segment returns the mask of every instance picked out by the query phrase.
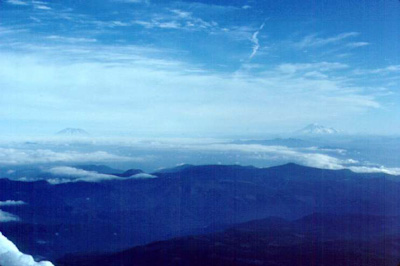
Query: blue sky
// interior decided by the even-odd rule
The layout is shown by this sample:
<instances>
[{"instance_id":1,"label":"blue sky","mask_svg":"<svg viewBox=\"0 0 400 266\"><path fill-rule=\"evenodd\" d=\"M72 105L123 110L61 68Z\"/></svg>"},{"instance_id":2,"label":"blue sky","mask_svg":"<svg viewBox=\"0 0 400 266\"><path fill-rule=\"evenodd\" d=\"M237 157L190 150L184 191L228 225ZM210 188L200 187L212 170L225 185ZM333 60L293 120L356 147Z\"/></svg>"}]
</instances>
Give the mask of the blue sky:
<instances>
[{"instance_id":1,"label":"blue sky","mask_svg":"<svg viewBox=\"0 0 400 266\"><path fill-rule=\"evenodd\" d=\"M400 134L399 84L400 78L400 1L355 0L303 1L286 0L276 1L172 1L130 0L43 1L21 0L0 0L0 129L3 134L50 134L65 127L80 127L97 134L128 134L142 136L223 136L232 135L249 136L281 132L292 132L310 123L316 122L351 133Z\"/></svg>"}]
</instances>

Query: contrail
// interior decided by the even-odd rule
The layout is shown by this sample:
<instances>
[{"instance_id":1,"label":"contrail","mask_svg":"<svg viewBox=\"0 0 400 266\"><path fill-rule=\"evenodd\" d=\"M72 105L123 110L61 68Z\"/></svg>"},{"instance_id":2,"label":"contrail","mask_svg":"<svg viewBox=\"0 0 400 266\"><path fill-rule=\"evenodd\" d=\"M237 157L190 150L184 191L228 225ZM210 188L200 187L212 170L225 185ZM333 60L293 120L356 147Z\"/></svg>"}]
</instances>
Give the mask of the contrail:
<instances>
[{"instance_id":1,"label":"contrail","mask_svg":"<svg viewBox=\"0 0 400 266\"><path fill-rule=\"evenodd\" d=\"M253 33L251 40L252 44L253 42L252 52L249 58L250 59L251 59L255 56L259 49L260 48L258 36L259 32L264 28L265 24L265 22L261 24L261 25L257 31Z\"/></svg>"}]
</instances>

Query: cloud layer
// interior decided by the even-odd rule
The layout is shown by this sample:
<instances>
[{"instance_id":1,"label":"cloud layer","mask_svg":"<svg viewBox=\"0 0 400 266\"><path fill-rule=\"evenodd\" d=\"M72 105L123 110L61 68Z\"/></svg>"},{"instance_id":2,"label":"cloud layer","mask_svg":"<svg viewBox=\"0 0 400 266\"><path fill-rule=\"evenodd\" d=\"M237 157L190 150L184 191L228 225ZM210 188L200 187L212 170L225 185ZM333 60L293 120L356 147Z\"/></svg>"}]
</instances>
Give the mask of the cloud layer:
<instances>
[{"instance_id":1,"label":"cloud layer","mask_svg":"<svg viewBox=\"0 0 400 266\"><path fill-rule=\"evenodd\" d=\"M0 201L0 207L5 206L15 206L23 205L27 204L23 201L7 200L5 201Z\"/></svg>"},{"instance_id":2,"label":"cloud layer","mask_svg":"<svg viewBox=\"0 0 400 266\"><path fill-rule=\"evenodd\" d=\"M321 149L317 147L299 148L293 148L285 146L271 146L255 144L207 144L205 145L182 145L178 147L181 149L185 149L201 151L228 152L244 153L245 156L255 161L276 162L282 163L285 162L292 162L307 166L325 169L337 170L346 169L361 173L384 173L394 175L400 175L400 168L393 168L368 164L364 164L352 158L344 157L346 150L340 149ZM341 155L340 158L332 155L334 153Z\"/></svg>"},{"instance_id":3,"label":"cloud layer","mask_svg":"<svg viewBox=\"0 0 400 266\"><path fill-rule=\"evenodd\" d=\"M0 86L2 90L0 119L4 125L0 132L27 134L44 134L71 124L78 127L90 127L114 133L127 132L138 135L201 134L217 135L257 133L286 130L313 122L333 121L350 129L362 120L369 130L382 130L374 124L381 123L386 114L397 113L395 92L398 86L398 57L390 55L394 36L376 37L375 25L369 27L364 15L358 18L366 23L350 23L349 28L343 29L337 24L341 19L314 13L308 4L294 8L282 8L281 2L267 4L262 1L246 4L179 1L114 0L110 1L69 3L61 1L52 2L23 0L6 0L0 12L4 18L0 25L0 34L4 40L0 45ZM374 16L382 16L381 10L393 10L379 2L375 8ZM393 23L385 13L382 27ZM393 128L396 123L385 123ZM268 17L268 23L260 23ZM384 58L394 59L388 63ZM357 18L357 10L352 13Z\"/></svg>"},{"instance_id":4,"label":"cloud layer","mask_svg":"<svg viewBox=\"0 0 400 266\"><path fill-rule=\"evenodd\" d=\"M13 214L3 211L0 208L0 223L3 222L16 222L20 220L19 217ZM8 200L4 201L0 201L0 207L15 206L25 205L26 203L22 201Z\"/></svg>"},{"instance_id":5,"label":"cloud layer","mask_svg":"<svg viewBox=\"0 0 400 266\"><path fill-rule=\"evenodd\" d=\"M121 179L121 178L113 175L103 174L92 171L88 171L72 167L62 166L54 167L46 171L51 174L60 177L58 178L47 179L48 183L55 184L73 182L81 182L79 181L88 182L97 182L101 181L110 180Z\"/></svg>"},{"instance_id":6,"label":"cloud layer","mask_svg":"<svg viewBox=\"0 0 400 266\"><path fill-rule=\"evenodd\" d=\"M7 165L37 164L72 162L78 162L82 163L89 162L113 162L118 161L120 162L139 161L143 159L141 158L130 157L114 155L104 151L89 152L69 151L55 151L48 149L27 149L5 148L0 148L0 164Z\"/></svg>"},{"instance_id":7,"label":"cloud layer","mask_svg":"<svg viewBox=\"0 0 400 266\"><path fill-rule=\"evenodd\" d=\"M98 173L93 171L88 171L72 167L64 166L60 166L54 167L45 171L55 176L55 178L46 179L49 183L54 184L66 183L73 182L97 182L111 180L134 179L148 179L157 178L157 176L145 173L141 173L133 175L129 177L124 177L124 178L113 175L107 174Z\"/></svg>"},{"instance_id":8,"label":"cloud layer","mask_svg":"<svg viewBox=\"0 0 400 266\"><path fill-rule=\"evenodd\" d=\"M27 59L19 56L0 55L0 63L0 72L7 97L7 102L0 100L0 104L8 107L3 110L5 116L14 119L23 116L27 119L37 120L44 112L47 119L55 123L62 117L69 117L67 123L84 124L107 124L107 129L114 128L135 129L136 135L151 132L166 133L179 131L190 134L201 133L213 134L223 132L238 133L245 127L257 132L268 131L278 124L305 124L311 122L362 114L372 109L379 109L381 105L376 95L367 92L354 81L339 74L347 65L337 62L325 62L302 64L283 63L271 68L263 68L257 75L244 68L234 73L214 73L191 67L177 61L156 60L153 58L130 54L127 48L118 49L123 55L99 46L97 51L82 49L82 53L88 53L95 60L111 60L115 62L105 63L88 62L52 63L52 59L33 56ZM80 58L75 55L62 55L61 61ZM8 103L18 100L21 104L18 109ZM54 104L58 107L54 112L47 112ZM69 51L64 46L56 50ZM80 97L70 97L80 91ZM83 104L90 99L91 105ZM39 99L36 95L45 95ZM53 90L54 86L61 90ZM75 47L75 52L81 48Z\"/></svg>"},{"instance_id":9,"label":"cloud layer","mask_svg":"<svg viewBox=\"0 0 400 266\"><path fill-rule=\"evenodd\" d=\"M14 222L19 221L19 217L17 217L17 216L7 212L5 212L1 210L0 211L0 223L5 222ZM2 265L1 263L0 265Z\"/></svg>"}]
</instances>

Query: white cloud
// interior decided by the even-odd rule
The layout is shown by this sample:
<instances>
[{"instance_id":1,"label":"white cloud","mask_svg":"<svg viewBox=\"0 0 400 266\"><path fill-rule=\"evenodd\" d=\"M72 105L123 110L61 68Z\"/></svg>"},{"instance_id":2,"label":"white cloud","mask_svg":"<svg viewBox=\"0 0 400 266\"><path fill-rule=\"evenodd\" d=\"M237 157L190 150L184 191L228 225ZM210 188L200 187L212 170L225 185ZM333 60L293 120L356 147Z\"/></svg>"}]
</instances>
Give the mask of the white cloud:
<instances>
[{"instance_id":1,"label":"white cloud","mask_svg":"<svg viewBox=\"0 0 400 266\"><path fill-rule=\"evenodd\" d=\"M24 205L27 204L23 201L17 200L19 201L11 200L7 200L5 201L0 201L0 207L5 206L13 206Z\"/></svg>"},{"instance_id":2,"label":"white cloud","mask_svg":"<svg viewBox=\"0 0 400 266\"><path fill-rule=\"evenodd\" d=\"M347 46L351 48L354 48L367 46L370 44L367 42L350 42L352 43L348 43Z\"/></svg>"},{"instance_id":3,"label":"white cloud","mask_svg":"<svg viewBox=\"0 0 400 266\"><path fill-rule=\"evenodd\" d=\"M74 43L80 42L89 43L97 42L97 40L92 38L86 38L68 37L56 35L50 35L52 36L48 36L47 39L59 41Z\"/></svg>"},{"instance_id":4,"label":"white cloud","mask_svg":"<svg viewBox=\"0 0 400 266\"><path fill-rule=\"evenodd\" d=\"M314 146L310 146L312 147L308 147L301 149L303 150L314 151L331 152L339 154L344 155L347 153L347 150L343 149L335 148L337 149L331 148L321 148ZM357 163L357 161L353 160L352 163Z\"/></svg>"},{"instance_id":5,"label":"white cloud","mask_svg":"<svg viewBox=\"0 0 400 266\"><path fill-rule=\"evenodd\" d=\"M137 4L143 3L148 4L150 3L150 0L113 0L116 2L128 3Z\"/></svg>"},{"instance_id":6,"label":"white cloud","mask_svg":"<svg viewBox=\"0 0 400 266\"><path fill-rule=\"evenodd\" d=\"M178 22L174 21L168 21L164 22L155 22L156 27L168 29L179 29L181 26Z\"/></svg>"},{"instance_id":7,"label":"white cloud","mask_svg":"<svg viewBox=\"0 0 400 266\"><path fill-rule=\"evenodd\" d=\"M195 16L190 12L179 9L168 9L169 13L162 13L154 15L152 19L148 20L142 20L140 19L132 21L131 24L141 25L146 28L151 28L174 29L185 30L189 31L200 30L219 31L223 30L220 29L215 21L211 21L209 22Z\"/></svg>"},{"instance_id":8,"label":"white cloud","mask_svg":"<svg viewBox=\"0 0 400 266\"><path fill-rule=\"evenodd\" d=\"M36 17L30 16L29 18L33 21L39 23L43 21L41 20L40 19Z\"/></svg>"},{"instance_id":9,"label":"white cloud","mask_svg":"<svg viewBox=\"0 0 400 266\"><path fill-rule=\"evenodd\" d=\"M19 221L19 217L13 214L0 210L0 223L3 222L12 222ZM25 205L26 203L22 201L7 200L5 201L0 201L0 207L11 206L16 206ZM0 265L2 265L1 263Z\"/></svg>"},{"instance_id":10,"label":"white cloud","mask_svg":"<svg viewBox=\"0 0 400 266\"><path fill-rule=\"evenodd\" d=\"M179 29L183 26L181 24L176 21L162 21L154 20L148 21L136 20L131 23L133 23L148 28L155 28L174 29Z\"/></svg>"},{"instance_id":11,"label":"white cloud","mask_svg":"<svg viewBox=\"0 0 400 266\"><path fill-rule=\"evenodd\" d=\"M254 32L251 38L251 42L253 43L252 52L249 58L252 59L257 53L260 47L258 36L260 32L264 27L265 25L265 21L259 28L256 32Z\"/></svg>"},{"instance_id":12,"label":"white cloud","mask_svg":"<svg viewBox=\"0 0 400 266\"><path fill-rule=\"evenodd\" d=\"M357 36L360 34L356 32L345 32L347 33L342 33L338 35L331 37L324 38L320 37L319 37L315 34L306 36L299 42L295 43L295 46L302 49L304 48L311 47L319 47L331 44L333 44L341 42L346 39Z\"/></svg>"},{"instance_id":13,"label":"white cloud","mask_svg":"<svg viewBox=\"0 0 400 266\"><path fill-rule=\"evenodd\" d=\"M117 176L106 174L99 173L92 171L88 171L72 167L62 166L57 167L53 167L45 171L59 177L55 178L47 179L48 182L52 184L56 184L72 182L97 182L109 180L135 179L147 179L156 178L158 177L150 174L142 173L136 174L126 178L122 178Z\"/></svg>"},{"instance_id":14,"label":"white cloud","mask_svg":"<svg viewBox=\"0 0 400 266\"><path fill-rule=\"evenodd\" d=\"M5 222L14 222L19 221L19 217L16 216L16 215L0 210L0 223ZM1 263L0 264L0 265L4 266Z\"/></svg>"},{"instance_id":15,"label":"white cloud","mask_svg":"<svg viewBox=\"0 0 400 266\"><path fill-rule=\"evenodd\" d=\"M391 65L384 68L381 68L369 71L371 72L369 73L379 74L383 73L384 74L389 73L393 73L400 72L400 65Z\"/></svg>"},{"instance_id":16,"label":"white cloud","mask_svg":"<svg viewBox=\"0 0 400 266\"><path fill-rule=\"evenodd\" d=\"M27 31L27 29L18 27L5 27L0 25L0 35L9 35L20 34Z\"/></svg>"},{"instance_id":17,"label":"white cloud","mask_svg":"<svg viewBox=\"0 0 400 266\"><path fill-rule=\"evenodd\" d=\"M400 65L390 65L385 67L373 69L357 69L352 72L356 75L367 75L374 74L383 76L386 75L391 75L395 74L400 73Z\"/></svg>"},{"instance_id":18,"label":"white cloud","mask_svg":"<svg viewBox=\"0 0 400 266\"><path fill-rule=\"evenodd\" d=\"M7 3L15 5L24 5L22 6L30 5L26 2L21 0L7 0Z\"/></svg>"},{"instance_id":19,"label":"white cloud","mask_svg":"<svg viewBox=\"0 0 400 266\"><path fill-rule=\"evenodd\" d=\"M2 116L17 121L22 118L43 123L53 123L61 120L72 123L101 123L109 129L118 127L118 131L129 130L146 130L150 132L167 132L191 129L196 132L214 130L211 134L247 128L262 131L268 130L277 125L302 122L345 118L359 115L372 108L377 108L381 106L378 98L347 76L348 70L345 64L338 62L320 62L297 64L273 65L269 68L264 67L254 73L247 69L233 73L222 73L211 71L173 59L175 54L146 47L126 46L89 45L84 43L76 43L72 46L55 43L45 48L38 46L20 47L31 51L24 54L9 54L0 53L0 85L6 98L0 98L1 112ZM283 70L302 74L288 76ZM18 100L18 106L11 104ZM303 114L300 118L297 113Z\"/></svg>"},{"instance_id":20,"label":"white cloud","mask_svg":"<svg viewBox=\"0 0 400 266\"><path fill-rule=\"evenodd\" d=\"M9 165L34 164L52 163L63 162L104 162L123 161L127 162L130 161L142 161L144 158L136 157L129 157L114 155L104 151L88 152L87 153L74 151L56 152L51 150L45 149L24 149L4 148L0 148L0 164Z\"/></svg>"},{"instance_id":21,"label":"white cloud","mask_svg":"<svg viewBox=\"0 0 400 266\"><path fill-rule=\"evenodd\" d=\"M138 173L140 174L136 174L130 177L130 178L137 179L148 179L157 178L157 176L145 173Z\"/></svg>"},{"instance_id":22,"label":"white cloud","mask_svg":"<svg viewBox=\"0 0 400 266\"><path fill-rule=\"evenodd\" d=\"M190 18L192 17L192 13L190 12L185 11L177 9L171 9L170 11L182 18Z\"/></svg>"},{"instance_id":23,"label":"white cloud","mask_svg":"<svg viewBox=\"0 0 400 266\"><path fill-rule=\"evenodd\" d=\"M55 266L50 262L48 261L36 262L31 255L23 254L25 253L20 252L16 245L9 240L0 232L0 265L5 266Z\"/></svg>"},{"instance_id":24,"label":"white cloud","mask_svg":"<svg viewBox=\"0 0 400 266\"><path fill-rule=\"evenodd\" d=\"M221 151L238 151L252 154L252 158L265 160L274 158L275 159L289 161L294 162L308 166L313 167L331 169L342 169L344 164L348 162L347 160L342 160L325 154L317 153L313 153L303 152L297 149L291 148L284 146L270 146L254 144L210 144L202 147L200 146L196 146L196 149L201 149Z\"/></svg>"},{"instance_id":25,"label":"white cloud","mask_svg":"<svg viewBox=\"0 0 400 266\"><path fill-rule=\"evenodd\" d=\"M51 10L51 8L47 5L48 3L41 1L36 1L34 0L30 2L21 0L7 0L7 3L15 5L24 6L32 5L35 8L41 10Z\"/></svg>"},{"instance_id":26,"label":"white cloud","mask_svg":"<svg viewBox=\"0 0 400 266\"><path fill-rule=\"evenodd\" d=\"M383 173L391 175L400 175L400 168L390 168L382 166L351 166L347 168L355 172L364 173Z\"/></svg>"},{"instance_id":27,"label":"white cloud","mask_svg":"<svg viewBox=\"0 0 400 266\"><path fill-rule=\"evenodd\" d=\"M311 72L306 72L304 75L304 77L311 78L321 79L325 79L329 77L327 75L322 73L318 71L309 71Z\"/></svg>"},{"instance_id":28,"label":"white cloud","mask_svg":"<svg viewBox=\"0 0 400 266\"><path fill-rule=\"evenodd\" d=\"M121 178L113 175L103 174L91 171L88 171L72 167L62 166L54 167L46 171L56 176L60 176L60 178L48 179L47 181L52 184L55 184L71 182L77 182L81 181L88 182L97 182L101 181L110 180L121 179Z\"/></svg>"},{"instance_id":29,"label":"white cloud","mask_svg":"<svg viewBox=\"0 0 400 266\"><path fill-rule=\"evenodd\" d=\"M117 26L121 27L125 27L130 25L130 24L125 22L119 21L113 21L108 25L111 27Z\"/></svg>"},{"instance_id":30,"label":"white cloud","mask_svg":"<svg viewBox=\"0 0 400 266\"><path fill-rule=\"evenodd\" d=\"M317 63L285 63L278 65L277 69L280 71L284 73L289 73L287 74L294 73L300 71L309 71L311 70L324 72L337 70L344 69L348 68L349 66L345 64L337 62L319 62Z\"/></svg>"},{"instance_id":31,"label":"white cloud","mask_svg":"<svg viewBox=\"0 0 400 266\"><path fill-rule=\"evenodd\" d=\"M208 151L229 152L237 152L246 153L246 156L254 160L260 160L279 163L288 162L292 162L311 167L334 170L348 169L360 173L384 173L394 175L400 175L400 168L389 168L382 166L375 166L363 165L358 161L351 158L338 158L321 152L334 152L344 156L344 150L338 149L320 149L315 147L303 148L291 148L284 146L270 146L255 144L206 144L204 145L184 145L176 147L176 149L204 150Z\"/></svg>"},{"instance_id":32,"label":"white cloud","mask_svg":"<svg viewBox=\"0 0 400 266\"><path fill-rule=\"evenodd\" d=\"M43 5L39 5L41 4L33 6L38 9L45 10L51 10L51 8L47 6Z\"/></svg>"}]
</instances>

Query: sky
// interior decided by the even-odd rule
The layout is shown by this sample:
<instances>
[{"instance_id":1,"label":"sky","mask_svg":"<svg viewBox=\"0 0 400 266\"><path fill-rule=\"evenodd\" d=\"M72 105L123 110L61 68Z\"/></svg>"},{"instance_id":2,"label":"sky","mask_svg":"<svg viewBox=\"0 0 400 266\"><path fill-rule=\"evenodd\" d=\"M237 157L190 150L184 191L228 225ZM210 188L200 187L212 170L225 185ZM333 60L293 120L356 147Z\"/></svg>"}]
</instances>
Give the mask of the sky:
<instances>
[{"instance_id":1,"label":"sky","mask_svg":"<svg viewBox=\"0 0 400 266\"><path fill-rule=\"evenodd\" d=\"M256 1L201 0L197 1L137 0L78 0L72 1L0 0L0 135L50 135L66 127L77 127L102 136L113 135L148 136L252 136L270 133L292 132L314 122L351 133L396 135L400 133L400 99L399 95L400 73L400 2L396 0L305 0L300 2L292 0Z\"/></svg>"}]
</instances>

